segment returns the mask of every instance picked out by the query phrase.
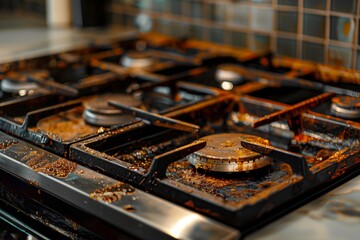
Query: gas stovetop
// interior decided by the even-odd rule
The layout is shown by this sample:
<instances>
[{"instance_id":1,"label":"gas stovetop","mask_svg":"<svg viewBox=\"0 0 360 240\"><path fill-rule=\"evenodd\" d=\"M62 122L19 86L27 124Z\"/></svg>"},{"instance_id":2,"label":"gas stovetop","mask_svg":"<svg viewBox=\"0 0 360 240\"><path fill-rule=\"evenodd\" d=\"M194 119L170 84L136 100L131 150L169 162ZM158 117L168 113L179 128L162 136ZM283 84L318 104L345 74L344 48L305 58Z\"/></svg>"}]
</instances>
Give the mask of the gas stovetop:
<instances>
[{"instance_id":1,"label":"gas stovetop","mask_svg":"<svg viewBox=\"0 0 360 240\"><path fill-rule=\"evenodd\" d=\"M6 203L6 211L0 214L14 225L19 225L38 238L57 237L96 239L106 238L183 239L235 239L243 237L358 174L360 163L359 157L360 115L358 76L347 70L277 57L270 53L257 54L244 50L185 39L176 39L155 35L144 35L137 38L100 44L84 49L1 65L0 117L1 201Z\"/></svg>"}]
</instances>

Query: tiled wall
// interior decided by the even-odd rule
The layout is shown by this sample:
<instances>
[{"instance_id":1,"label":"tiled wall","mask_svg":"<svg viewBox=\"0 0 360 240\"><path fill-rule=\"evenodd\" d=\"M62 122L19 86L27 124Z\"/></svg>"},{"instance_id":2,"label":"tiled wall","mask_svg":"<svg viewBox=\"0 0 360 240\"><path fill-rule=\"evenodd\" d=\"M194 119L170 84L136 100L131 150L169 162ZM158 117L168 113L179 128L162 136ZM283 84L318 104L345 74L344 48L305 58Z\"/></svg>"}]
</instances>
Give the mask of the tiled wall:
<instances>
[{"instance_id":1,"label":"tiled wall","mask_svg":"<svg viewBox=\"0 0 360 240\"><path fill-rule=\"evenodd\" d=\"M151 31L155 31L182 37L190 36L195 38L217 42L223 44L228 44L260 51L272 50L281 55L304 59L328 64L345 66L346 67L360 69L360 45L359 16L360 0L235 0L229 1L206 0L108 0L107 10L110 23L117 25L136 26L146 30L150 27L147 17L151 18L152 24Z\"/></svg>"},{"instance_id":2,"label":"tiled wall","mask_svg":"<svg viewBox=\"0 0 360 240\"><path fill-rule=\"evenodd\" d=\"M181 37L190 37L217 42L223 44L229 44L258 51L274 51L281 55L304 59L328 64L339 65L360 70L360 43L359 18L360 0L224 0L220 1L216 0L107 0L107 16L109 24L131 26ZM46 12L46 0L0 0L0 9L12 12L26 12L37 16L45 22Z\"/></svg>"},{"instance_id":3,"label":"tiled wall","mask_svg":"<svg viewBox=\"0 0 360 240\"><path fill-rule=\"evenodd\" d=\"M44 18L45 20L46 12L46 0L0 0L0 10L1 10L9 12L18 12L20 11L35 14Z\"/></svg>"},{"instance_id":4,"label":"tiled wall","mask_svg":"<svg viewBox=\"0 0 360 240\"><path fill-rule=\"evenodd\" d=\"M9 29L31 27L46 27L46 0L0 0L0 29Z\"/></svg>"}]
</instances>

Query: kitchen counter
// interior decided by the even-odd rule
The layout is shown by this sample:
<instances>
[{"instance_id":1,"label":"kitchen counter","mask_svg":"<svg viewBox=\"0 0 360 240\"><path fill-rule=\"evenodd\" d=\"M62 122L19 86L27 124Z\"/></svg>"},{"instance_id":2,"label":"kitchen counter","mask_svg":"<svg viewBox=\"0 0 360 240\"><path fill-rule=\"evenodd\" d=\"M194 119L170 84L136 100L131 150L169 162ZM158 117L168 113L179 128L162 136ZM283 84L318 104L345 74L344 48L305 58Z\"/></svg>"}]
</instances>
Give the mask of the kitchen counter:
<instances>
[{"instance_id":1,"label":"kitchen counter","mask_svg":"<svg viewBox=\"0 0 360 240\"><path fill-rule=\"evenodd\" d=\"M284 239L298 240L311 239L326 239L330 240L341 239L358 239L360 231L360 176L357 177L313 201L261 229L247 237L246 240L261 239L273 240Z\"/></svg>"},{"instance_id":2,"label":"kitchen counter","mask_svg":"<svg viewBox=\"0 0 360 240\"><path fill-rule=\"evenodd\" d=\"M360 222L360 176L359 176L346 183L334 190L285 216L245 238L249 240L256 239L290 239L294 240L299 239L353 239L358 238ZM132 30L85 30L33 28L28 29L4 30L0 30L0 63L32 57L69 50L76 47L83 47L94 41L100 41L104 39L124 37L130 36L137 33Z\"/></svg>"},{"instance_id":3,"label":"kitchen counter","mask_svg":"<svg viewBox=\"0 0 360 240\"><path fill-rule=\"evenodd\" d=\"M26 58L36 57L68 50L87 46L93 42L111 39L115 39L124 38L136 34L136 31L129 29L114 29L104 30L90 29L86 30L68 29L27 28L23 29L8 29L0 30L0 63L8 62Z\"/></svg>"}]
</instances>

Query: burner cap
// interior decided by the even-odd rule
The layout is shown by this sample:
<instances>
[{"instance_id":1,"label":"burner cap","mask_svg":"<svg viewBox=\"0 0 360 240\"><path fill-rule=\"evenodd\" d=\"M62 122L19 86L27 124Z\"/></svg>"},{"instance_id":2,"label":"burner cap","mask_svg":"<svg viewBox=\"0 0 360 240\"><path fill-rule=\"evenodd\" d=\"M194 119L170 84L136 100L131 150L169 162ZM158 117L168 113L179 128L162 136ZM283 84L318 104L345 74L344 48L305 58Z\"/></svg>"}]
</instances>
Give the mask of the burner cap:
<instances>
[{"instance_id":1,"label":"burner cap","mask_svg":"<svg viewBox=\"0 0 360 240\"><path fill-rule=\"evenodd\" d=\"M360 118L360 98L356 97L348 96L339 96L332 98L331 111L335 116L348 119L356 119Z\"/></svg>"},{"instance_id":2,"label":"burner cap","mask_svg":"<svg viewBox=\"0 0 360 240\"><path fill-rule=\"evenodd\" d=\"M245 140L251 142L256 142L267 145L270 145L269 141L260 137L238 133L226 133L211 135L201 138L201 139L206 141L206 147L192 154L187 157L188 161L197 168L201 168L205 170L220 172L240 172L254 170L270 165L271 159L258 153L246 149L241 146L241 140Z\"/></svg>"},{"instance_id":3,"label":"burner cap","mask_svg":"<svg viewBox=\"0 0 360 240\"><path fill-rule=\"evenodd\" d=\"M121 65L125 67L138 68L142 68L149 67L152 63L153 65L153 58L148 53L144 52L130 51L132 52L127 52L121 59Z\"/></svg>"},{"instance_id":4,"label":"burner cap","mask_svg":"<svg viewBox=\"0 0 360 240\"><path fill-rule=\"evenodd\" d=\"M106 95L101 95L93 97L83 102L85 109L83 116L86 121L90 124L98 126L109 126L123 123L127 123L136 120L132 115L123 113L121 110L108 105L108 101L112 100L113 101L119 102L128 106L136 107L141 105L141 102L135 99L131 95L125 94L104 94Z\"/></svg>"},{"instance_id":5,"label":"burner cap","mask_svg":"<svg viewBox=\"0 0 360 240\"><path fill-rule=\"evenodd\" d=\"M163 110L161 109L172 107L179 103L179 102L175 100L172 98L170 93L165 93L154 91L148 91L150 92L145 92L143 95L143 102L150 108L154 108L158 110Z\"/></svg>"},{"instance_id":6,"label":"burner cap","mask_svg":"<svg viewBox=\"0 0 360 240\"><path fill-rule=\"evenodd\" d=\"M18 93L21 91L26 91L35 90L39 88L39 85L35 83L31 82L26 82L28 81L22 80L17 81L7 78L6 78L1 81L1 88L4 92L13 93Z\"/></svg>"},{"instance_id":7,"label":"burner cap","mask_svg":"<svg viewBox=\"0 0 360 240\"><path fill-rule=\"evenodd\" d=\"M216 80L219 82L225 82L223 81L229 82L234 84L238 84L243 82L243 77L233 68L235 67L230 64L222 64L218 66L215 74Z\"/></svg>"}]
</instances>

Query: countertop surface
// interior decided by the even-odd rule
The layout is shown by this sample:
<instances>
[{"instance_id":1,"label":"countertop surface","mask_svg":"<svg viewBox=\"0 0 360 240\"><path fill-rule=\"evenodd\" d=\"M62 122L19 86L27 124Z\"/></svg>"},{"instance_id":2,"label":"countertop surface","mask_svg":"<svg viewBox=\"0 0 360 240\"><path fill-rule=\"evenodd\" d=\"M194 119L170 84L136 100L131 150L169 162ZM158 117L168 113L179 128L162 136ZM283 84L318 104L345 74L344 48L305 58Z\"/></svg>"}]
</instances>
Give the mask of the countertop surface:
<instances>
[{"instance_id":1,"label":"countertop surface","mask_svg":"<svg viewBox=\"0 0 360 240\"><path fill-rule=\"evenodd\" d=\"M339 239L360 239L360 176L357 177L311 202L285 216L250 235L246 238L247 240L260 239L274 240L285 239L297 240L312 239L328 239L332 240Z\"/></svg>"},{"instance_id":2,"label":"countertop surface","mask_svg":"<svg viewBox=\"0 0 360 240\"><path fill-rule=\"evenodd\" d=\"M35 57L69 50L74 48L83 47L94 42L110 39L115 39L130 36L136 34L136 31L128 29L111 29L107 30L89 29L85 30L69 29L28 28L22 29L8 29L0 30L0 63L8 62L26 58Z\"/></svg>"},{"instance_id":3,"label":"countertop surface","mask_svg":"<svg viewBox=\"0 0 360 240\"><path fill-rule=\"evenodd\" d=\"M358 176L332 191L296 210L250 235L245 238L249 240L256 239L290 239L294 240L315 239L359 239L360 233L360 176ZM94 41L100 41L104 39L126 37L137 33L135 31L122 29L116 30L85 30L33 28L26 29L10 29L0 30L0 63L49 54L72 49L72 48L85 46Z\"/></svg>"}]
</instances>

